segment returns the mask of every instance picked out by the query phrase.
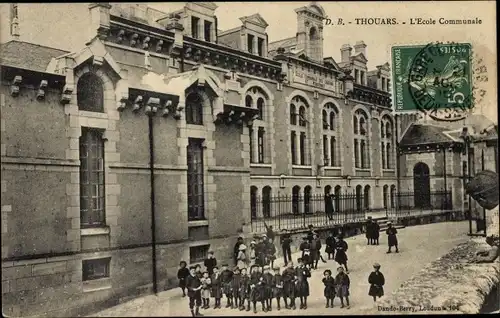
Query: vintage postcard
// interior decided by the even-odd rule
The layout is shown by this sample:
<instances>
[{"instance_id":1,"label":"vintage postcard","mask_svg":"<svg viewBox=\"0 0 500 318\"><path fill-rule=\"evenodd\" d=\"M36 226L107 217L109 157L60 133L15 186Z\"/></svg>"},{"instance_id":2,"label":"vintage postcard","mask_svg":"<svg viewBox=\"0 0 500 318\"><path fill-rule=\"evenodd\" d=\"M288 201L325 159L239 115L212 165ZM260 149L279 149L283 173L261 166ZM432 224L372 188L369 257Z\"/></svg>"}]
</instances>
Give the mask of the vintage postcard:
<instances>
[{"instance_id":1,"label":"vintage postcard","mask_svg":"<svg viewBox=\"0 0 500 318\"><path fill-rule=\"evenodd\" d=\"M237 2L194 2L0 3L2 310L3 317L137 317L204 316L454 314L500 313L498 148L497 22L495 1L394 1Z\"/></svg>"}]
</instances>

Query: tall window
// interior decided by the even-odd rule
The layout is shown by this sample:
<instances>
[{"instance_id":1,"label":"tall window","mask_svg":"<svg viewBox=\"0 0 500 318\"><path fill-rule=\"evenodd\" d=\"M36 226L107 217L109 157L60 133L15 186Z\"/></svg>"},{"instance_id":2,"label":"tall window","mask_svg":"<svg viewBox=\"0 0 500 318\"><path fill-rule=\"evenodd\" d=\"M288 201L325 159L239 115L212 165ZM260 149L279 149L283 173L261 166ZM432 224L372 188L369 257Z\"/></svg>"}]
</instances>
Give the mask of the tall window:
<instances>
[{"instance_id":1,"label":"tall window","mask_svg":"<svg viewBox=\"0 0 500 318\"><path fill-rule=\"evenodd\" d=\"M309 214L307 213L312 213L311 194L312 190L311 186L306 186L304 189L304 213Z\"/></svg>"},{"instance_id":2,"label":"tall window","mask_svg":"<svg viewBox=\"0 0 500 318\"><path fill-rule=\"evenodd\" d=\"M357 168L368 169L370 166L369 153L368 120L368 116L365 112L361 110L357 110L353 117L354 144L355 166Z\"/></svg>"},{"instance_id":3,"label":"tall window","mask_svg":"<svg viewBox=\"0 0 500 318\"><path fill-rule=\"evenodd\" d=\"M259 87L252 87L246 92L245 101L245 107L256 108L258 111L258 118L253 123L253 129L251 130L250 137L251 163L270 163L270 157L267 152L270 146L268 138L266 138L266 131L269 131L269 121L266 112L266 105L269 100L269 98L265 92Z\"/></svg>"},{"instance_id":4,"label":"tall window","mask_svg":"<svg viewBox=\"0 0 500 318\"><path fill-rule=\"evenodd\" d=\"M259 127L258 130L258 162L260 163L264 163L264 139L265 131L263 127Z\"/></svg>"},{"instance_id":5,"label":"tall window","mask_svg":"<svg viewBox=\"0 0 500 318\"><path fill-rule=\"evenodd\" d=\"M263 216L268 218L271 217L271 192L272 190L270 186L265 186L262 191L262 200Z\"/></svg>"},{"instance_id":6,"label":"tall window","mask_svg":"<svg viewBox=\"0 0 500 318\"><path fill-rule=\"evenodd\" d=\"M192 16L191 19L191 33L192 37L198 39L200 35L199 34L199 27L200 19L196 17Z\"/></svg>"},{"instance_id":7,"label":"tall window","mask_svg":"<svg viewBox=\"0 0 500 318\"><path fill-rule=\"evenodd\" d=\"M186 106L185 110L186 124L203 125L203 104L202 99L200 95L196 93L192 93L187 96L186 101Z\"/></svg>"},{"instance_id":8,"label":"tall window","mask_svg":"<svg viewBox=\"0 0 500 318\"><path fill-rule=\"evenodd\" d=\"M338 112L337 107L332 103L325 104L322 112L323 118L323 145L324 161L330 166L340 166L339 154L338 143L338 131L337 127Z\"/></svg>"},{"instance_id":9,"label":"tall window","mask_svg":"<svg viewBox=\"0 0 500 318\"><path fill-rule=\"evenodd\" d=\"M366 85L365 80L365 73L364 71L360 71L360 84L362 85Z\"/></svg>"},{"instance_id":10,"label":"tall window","mask_svg":"<svg viewBox=\"0 0 500 318\"><path fill-rule=\"evenodd\" d=\"M394 208L396 205L396 187L393 185L391 185L390 192L390 200L391 208Z\"/></svg>"},{"instance_id":11,"label":"tall window","mask_svg":"<svg viewBox=\"0 0 500 318\"><path fill-rule=\"evenodd\" d=\"M300 186L297 186L297 185L292 188L292 213L294 214L298 214L299 212L300 193Z\"/></svg>"},{"instance_id":12,"label":"tall window","mask_svg":"<svg viewBox=\"0 0 500 318\"><path fill-rule=\"evenodd\" d=\"M364 206L365 210L369 210L370 208L370 199L371 201L370 194L370 186L368 185L367 184L364 188Z\"/></svg>"},{"instance_id":13,"label":"tall window","mask_svg":"<svg viewBox=\"0 0 500 318\"><path fill-rule=\"evenodd\" d=\"M100 78L96 75L92 73L84 73L79 79L77 85L77 104L79 110L95 112L104 112L104 95L103 84Z\"/></svg>"},{"instance_id":14,"label":"tall window","mask_svg":"<svg viewBox=\"0 0 500 318\"><path fill-rule=\"evenodd\" d=\"M264 39L259 37L258 40L258 55L260 56L264 56Z\"/></svg>"},{"instance_id":15,"label":"tall window","mask_svg":"<svg viewBox=\"0 0 500 318\"><path fill-rule=\"evenodd\" d=\"M258 188L254 186L251 186L250 190L251 210L251 218L253 219L257 218L257 203L258 197L257 199L258 193Z\"/></svg>"},{"instance_id":16,"label":"tall window","mask_svg":"<svg viewBox=\"0 0 500 318\"><path fill-rule=\"evenodd\" d=\"M290 107L290 126L292 142L291 152L292 150L292 164L306 165L310 165L310 158L308 132L309 127L306 113L309 106L303 97L297 96L292 101ZM298 108L298 113L295 112ZM299 160L294 160L294 157ZM296 147L298 144L298 150Z\"/></svg>"},{"instance_id":17,"label":"tall window","mask_svg":"<svg viewBox=\"0 0 500 318\"><path fill-rule=\"evenodd\" d=\"M105 205L104 160L104 143L102 137L102 132L98 130L87 128L82 128L82 134L80 138L80 200L81 222L81 227L92 227L105 225Z\"/></svg>"},{"instance_id":18,"label":"tall window","mask_svg":"<svg viewBox=\"0 0 500 318\"><path fill-rule=\"evenodd\" d=\"M383 169L393 169L393 160L392 151L393 151L392 147L393 133L392 122L390 117L386 115L381 120L380 131L381 129L381 144L382 166Z\"/></svg>"},{"instance_id":19,"label":"tall window","mask_svg":"<svg viewBox=\"0 0 500 318\"><path fill-rule=\"evenodd\" d=\"M187 149L187 163L188 169L187 173L188 179L188 220L196 220L205 219L204 210L204 175L203 152L203 140L199 139L189 138Z\"/></svg>"},{"instance_id":20,"label":"tall window","mask_svg":"<svg viewBox=\"0 0 500 318\"><path fill-rule=\"evenodd\" d=\"M212 23L208 21L205 20L204 23L204 37L205 41L210 42L211 40L211 35Z\"/></svg>"},{"instance_id":21,"label":"tall window","mask_svg":"<svg viewBox=\"0 0 500 318\"><path fill-rule=\"evenodd\" d=\"M253 54L255 49L254 46L254 36L250 34L248 34L247 37L247 46L248 52Z\"/></svg>"},{"instance_id":22,"label":"tall window","mask_svg":"<svg viewBox=\"0 0 500 318\"><path fill-rule=\"evenodd\" d=\"M383 205L384 209L387 209L388 207L388 185L384 185L383 188Z\"/></svg>"}]
</instances>

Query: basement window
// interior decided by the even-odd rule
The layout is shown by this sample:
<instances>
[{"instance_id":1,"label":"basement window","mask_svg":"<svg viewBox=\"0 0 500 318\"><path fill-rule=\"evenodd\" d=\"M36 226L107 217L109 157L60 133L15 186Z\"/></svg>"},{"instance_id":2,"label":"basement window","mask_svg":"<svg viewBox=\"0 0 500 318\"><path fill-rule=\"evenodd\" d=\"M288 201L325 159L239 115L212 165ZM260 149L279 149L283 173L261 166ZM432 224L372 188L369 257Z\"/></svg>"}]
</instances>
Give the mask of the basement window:
<instances>
[{"instance_id":1,"label":"basement window","mask_svg":"<svg viewBox=\"0 0 500 318\"><path fill-rule=\"evenodd\" d=\"M208 243L207 245L203 245L195 246L190 247L190 263L196 263L204 261L208 256L208 254L210 246Z\"/></svg>"},{"instance_id":2,"label":"basement window","mask_svg":"<svg viewBox=\"0 0 500 318\"><path fill-rule=\"evenodd\" d=\"M107 258L84 260L82 262L82 280L85 281L107 278L110 276L110 262L111 258L109 257Z\"/></svg>"}]
</instances>

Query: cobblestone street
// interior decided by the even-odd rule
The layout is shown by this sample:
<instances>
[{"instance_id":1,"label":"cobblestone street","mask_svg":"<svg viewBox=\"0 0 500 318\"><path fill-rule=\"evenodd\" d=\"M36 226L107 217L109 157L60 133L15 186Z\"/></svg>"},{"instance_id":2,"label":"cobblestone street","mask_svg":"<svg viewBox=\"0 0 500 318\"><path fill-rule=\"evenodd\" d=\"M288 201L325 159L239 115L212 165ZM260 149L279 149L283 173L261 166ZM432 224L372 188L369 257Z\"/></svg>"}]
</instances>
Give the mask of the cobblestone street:
<instances>
[{"instance_id":1,"label":"cobblestone street","mask_svg":"<svg viewBox=\"0 0 500 318\"><path fill-rule=\"evenodd\" d=\"M468 226L467 222L457 222L453 223L438 223L404 228L399 231L398 237L400 245L400 253L386 254L386 235L381 233L380 246L367 246L364 234L346 239L349 245L348 251L351 286L351 309L340 309L338 297L335 301L335 308L326 309L323 294L322 273L327 268L335 270L338 265L332 261L320 264L318 270L313 270L310 282L310 294L307 310L290 310L282 309L278 315L316 315L329 313L337 315L344 313L354 314L361 313L373 306L373 301L368 295L368 287L367 278L372 268L372 263L377 262L381 264L381 272L385 275L386 281L384 289L386 295L398 288L403 282L411 277L425 265L446 253L457 244L468 240L467 232ZM180 297L180 289L175 289L159 293L158 296L150 295L127 302L92 315L93 317L148 316L189 316L188 299ZM211 309L203 310L202 314L206 316L236 316L255 315L250 312L222 308L217 310ZM269 313L259 311L257 315L274 315L278 313L274 306L273 311ZM298 256L297 252L293 256L294 261ZM221 304L225 306L225 298Z\"/></svg>"}]
</instances>

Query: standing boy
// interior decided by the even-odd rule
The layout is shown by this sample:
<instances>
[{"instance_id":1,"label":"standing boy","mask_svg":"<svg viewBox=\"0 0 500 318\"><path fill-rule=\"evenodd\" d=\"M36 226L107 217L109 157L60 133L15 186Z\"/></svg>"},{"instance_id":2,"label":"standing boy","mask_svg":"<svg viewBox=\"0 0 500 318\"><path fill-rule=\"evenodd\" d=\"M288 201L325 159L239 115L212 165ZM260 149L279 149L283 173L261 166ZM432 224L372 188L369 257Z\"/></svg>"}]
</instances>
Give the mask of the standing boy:
<instances>
[{"instance_id":1,"label":"standing boy","mask_svg":"<svg viewBox=\"0 0 500 318\"><path fill-rule=\"evenodd\" d=\"M186 295L185 291L186 287L186 280L189 275L190 275L190 271L187 267L187 263L185 261L181 261L179 265L179 269L177 275L179 282L178 286L181 288L183 294L182 297L185 297Z\"/></svg>"},{"instance_id":2,"label":"standing boy","mask_svg":"<svg viewBox=\"0 0 500 318\"><path fill-rule=\"evenodd\" d=\"M368 216L368 219L365 226L366 226L366 231L367 245L372 245L373 235L373 224L372 217L370 216Z\"/></svg>"},{"instance_id":3,"label":"standing boy","mask_svg":"<svg viewBox=\"0 0 500 318\"><path fill-rule=\"evenodd\" d=\"M342 236L340 234L337 238L336 247L336 251L335 260L339 265L344 266L347 273L348 274L347 262L348 258L346 252L348 248L348 244L344 241Z\"/></svg>"},{"instance_id":4,"label":"standing boy","mask_svg":"<svg viewBox=\"0 0 500 318\"><path fill-rule=\"evenodd\" d=\"M390 222L387 222L388 228L387 227L386 233L388 236L388 249L387 253L391 253L391 250L392 246L395 246L396 251L394 252L399 253L398 246L398 242L396 234L397 234L397 229L392 226L392 222L388 221Z\"/></svg>"},{"instance_id":5,"label":"standing boy","mask_svg":"<svg viewBox=\"0 0 500 318\"><path fill-rule=\"evenodd\" d=\"M343 267L341 266L336 269L338 273L335 278L336 294L340 299L341 303L341 308L344 308L344 298L345 298L348 310L350 307L349 302L349 298L350 280L348 276L344 271Z\"/></svg>"},{"instance_id":6,"label":"standing boy","mask_svg":"<svg viewBox=\"0 0 500 318\"><path fill-rule=\"evenodd\" d=\"M270 270L270 266L265 264L263 274L263 279L265 286L264 299L265 297L265 307L267 311L271 311L272 293L273 274Z\"/></svg>"},{"instance_id":7,"label":"standing boy","mask_svg":"<svg viewBox=\"0 0 500 318\"><path fill-rule=\"evenodd\" d=\"M295 291L296 275L292 260L287 264L287 268L283 272L282 276L284 288L283 292L285 307L287 309L291 309L295 310L296 308L295 304L296 290ZM290 301L287 303L288 299Z\"/></svg>"},{"instance_id":8,"label":"standing boy","mask_svg":"<svg viewBox=\"0 0 500 318\"><path fill-rule=\"evenodd\" d=\"M200 315L199 310L201 303L201 293L202 285L200 279L196 273L195 267L190 267L190 275L186 279L186 285L188 292L189 302L189 306L191 313L193 317ZM196 311L194 309L196 305Z\"/></svg>"},{"instance_id":9,"label":"standing boy","mask_svg":"<svg viewBox=\"0 0 500 318\"><path fill-rule=\"evenodd\" d=\"M325 287L324 288L324 296L326 300L326 304L325 308L333 308L334 306L335 290L335 281L330 270L328 269L324 271L324 276L322 280L323 283Z\"/></svg>"},{"instance_id":10,"label":"standing boy","mask_svg":"<svg viewBox=\"0 0 500 318\"><path fill-rule=\"evenodd\" d=\"M221 276L219 272L219 270L217 266L216 265L213 269L214 273L211 278L212 288L212 295L215 299L214 309L220 309L221 307L221 299L223 294L222 290L221 281Z\"/></svg>"},{"instance_id":11,"label":"standing boy","mask_svg":"<svg viewBox=\"0 0 500 318\"><path fill-rule=\"evenodd\" d=\"M325 251L328 255L328 259L334 259L335 249L335 237L333 231L331 231L329 235L326 239L326 247Z\"/></svg>"},{"instance_id":12,"label":"standing boy","mask_svg":"<svg viewBox=\"0 0 500 318\"><path fill-rule=\"evenodd\" d=\"M238 309L240 306L240 289L242 277L241 276L239 267L235 267L233 271L234 273L232 277L231 286L232 294L233 298L232 303L231 305L232 309Z\"/></svg>"},{"instance_id":13,"label":"standing boy","mask_svg":"<svg viewBox=\"0 0 500 318\"><path fill-rule=\"evenodd\" d=\"M283 296L283 289L284 285L283 284L283 280L279 267L275 267L274 270L274 274L272 283L273 295L277 302L277 310L280 311L281 307L280 301L282 296ZM271 310L272 308L272 300L271 302Z\"/></svg>"},{"instance_id":14,"label":"standing boy","mask_svg":"<svg viewBox=\"0 0 500 318\"><path fill-rule=\"evenodd\" d=\"M218 266L217 265L217 261L212 250L211 249L208 253L208 258L204 260L204 265L210 276L212 276L214 272L213 271L214 267Z\"/></svg>"},{"instance_id":15,"label":"standing boy","mask_svg":"<svg viewBox=\"0 0 500 318\"><path fill-rule=\"evenodd\" d=\"M303 237L303 241L300 245L299 248L302 253L301 258L304 262L307 265L311 265L311 244L310 244L307 236L305 237Z\"/></svg>"},{"instance_id":16,"label":"standing boy","mask_svg":"<svg viewBox=\"0 0 500 318\"><path fill-rule=\"evenodd\" d=\"M297 280L296 288L297 294L300 298L300 309L307 309L307 298L309 295L309 287L308 278L311 277L311 273L305 265L302 259L298 258L298 266L296 270L296 274Z\"/></svg>"},{"instance_id":17,"label":"standing boy","mask_svg":"<svg viewBox=\"0 0 500 318\"><path fill-rule=\"evenodd\" d=\"M280 238L284 261L285 267L288 263L288 262L292 260L291 255L291 246L292 240L290 235L288 232L288 230L284 229L284 233Z\"/></svg>"},{"instance_id":18,"label":"standing boy","mask_svg":"<svg viewBox=\"0 0 500 318\"><path fill-rule=\"evenodd\" d=\"M373 266L374 270L369 276L368 281L370 285L369 294L369 296L372 296L375 303L377 297L381 298L384 294L384 292L383 287L385 283L385 279L383 274L380 271L380 264L376 263Z\"/></svg>"},{"instance_id":19,"label":"standing boy","mask_svg":"<svg viewBox=\"0 0 500 318\"><path fill-rule=\"evenodd\" d=\"M228 264L224 264L222 265L221 278L221 283L224 293L226 297L226 308L228 308L232 306L233 297L232 294L232 282L233 272L228 269Z\"/></svg>"},{"instance_id":20,"label":"standing boy","mask_svg":"<svg viewBox=\"0 0 500 318\"><path fill-rule=\"evenodd\" d=\"M247 273L247 269L242 267L241 272L241 276L239 293L240 299L240 308L239 306L240 311L241 311L245 310L245 299L247 302L247 306L246 311L250 311L250 299L249 295L250 283L250 278L248 274Z\"/></svg>"}]
</instances>

